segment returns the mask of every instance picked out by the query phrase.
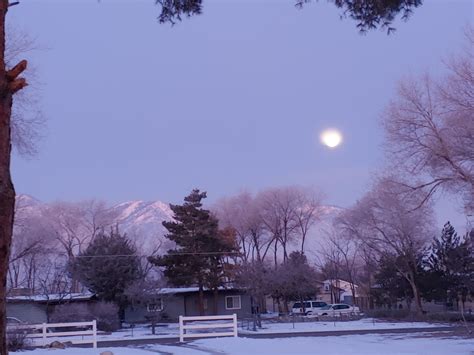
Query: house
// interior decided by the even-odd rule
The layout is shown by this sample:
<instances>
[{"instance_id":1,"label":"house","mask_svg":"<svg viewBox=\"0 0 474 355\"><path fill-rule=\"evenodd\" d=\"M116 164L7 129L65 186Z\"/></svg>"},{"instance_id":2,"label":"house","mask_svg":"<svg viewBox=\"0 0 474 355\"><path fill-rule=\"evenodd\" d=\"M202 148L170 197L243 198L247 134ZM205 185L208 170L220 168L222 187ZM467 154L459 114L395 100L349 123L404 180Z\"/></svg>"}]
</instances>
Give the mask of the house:
<instances>
[{"instance_id":1,"label":"house","mask_svg":"<svg viewBox=\"0 0 474 355\"><path fill-rule=\"evenodd\" d=\"M55 307L59 305L83 303L89 303L94 299L94 295L90 293L71 293L67 294L32 295L11 295L6 297L6 313L8 317L14 317L19 319L24 322L36 324L49 322L50 315L54 312Z\"/></svg>"},{"instance_id":2,"label":"house","mask_svg":"<svg viewBox=\"0 0 474 355\"><path fill-rule=\"evenodd\" d=\"M180 315L187 316L199 316L199 291L198 287L187 287L185 288L163 288L157 291L155 297L147 297L148 301L135 303L126 308L124 320L129 323L136 323L145 322L155 317L162 320L176 321ZM218 289L217 300L217 315L230 315L236 313L239 318L251 317L252 311L252 304L251 297L242 290L234 288L224 288L222 287ZM210 290L204 290L204 315L214 315L214 293Z\"/></svg>"},{"instance_id":3,"label":"house","mask_svg":"<svg viewBox=\"0 0 474 355\"><path fill-rule=\"evenodd\" d=\"M353 299L352 288L354 288L356 298L360 297L358 290L359 286L351 283L347 281L340 279L329 279L323 281L319 296L319 298L328 303L340 303L353 304L355 303Z\"/></svg>"}]
</instances>

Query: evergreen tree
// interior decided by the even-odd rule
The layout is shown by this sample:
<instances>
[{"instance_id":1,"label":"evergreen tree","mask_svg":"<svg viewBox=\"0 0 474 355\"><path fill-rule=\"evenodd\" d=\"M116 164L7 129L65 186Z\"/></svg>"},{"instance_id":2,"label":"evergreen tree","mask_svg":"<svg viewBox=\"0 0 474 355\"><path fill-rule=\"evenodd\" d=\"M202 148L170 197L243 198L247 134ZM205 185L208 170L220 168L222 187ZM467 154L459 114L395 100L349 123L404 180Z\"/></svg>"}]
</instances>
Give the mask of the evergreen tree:
<instances>
[{"instance_id":1,"label":"evergreen tree","mask_svg":"<svg viewBox=\"0 0 474 355\"><path fill-rule=\"evenodd\" d=\"M235 233L229 230L220 231L218 227L218 221L209 211L202 208L202 199L206 198L206 193L195 189L184 200L184 205L170 205L174 215L174 221L162 223L168 231L166 238L175 243L175 248L170 250L163 257L149 257L150 262L157 266L164 267L164 274L168 279L170 283L176 286L197 286L199 290L199 306L200 314L204 314L203 299L204 287L213 290L215 295L214 312L217 313L217 293L218 287L223 286L227 280L230 263L225 259L238 251L235 240Z\"/></svg>"},{"instance_id":2,"label":"evergreen tree","mask_svg":"<svg viewBox=\"0 0 474 355\"><path fill-rule=\"evenodd\" d=\"M378 260L378 270L374 276L377 287L372 290L372 296L376 299L377 303L386 305L392 308L392 305L396 305L399 299L404 299L410 304L414 296L411 286L402 273L403 268L397 256L387 253L386 253Z\"/></svg>"},{"instance_id":3,"label":"evergreen tree","mask_svg":"<svg viewBox=\"0 0 474 355\"><path fill-rule=\"evenodd\" d=\"M468 296L474 294L474 255L473 240L472 236L468 234L463 238L459 237L451 223L447 222L444 226L440 238L434 238L430 254L426 261L428 280L426 287L428 290L428 294L433 299L447 301L451 300L464 302Z\"/></svg>"},{"instance_id":4,"label":"evergreen tree","mask_svg":"<svg viewBox=\"0 0 474 355\"><path fill-rule=\"evenodd\" d=\"M119 306L122 316L126 302L126 298L124 294L125 289L141 277L141 267L139 258L136 254L136 249L125 236L120 234L117 228L112 228L109 234L105 233L103 230L96 235L85 251L81 252L72 262L70 269L81 283L87 287L92 292L101 300L114 302Z\"/></svg>"}]
</instances>

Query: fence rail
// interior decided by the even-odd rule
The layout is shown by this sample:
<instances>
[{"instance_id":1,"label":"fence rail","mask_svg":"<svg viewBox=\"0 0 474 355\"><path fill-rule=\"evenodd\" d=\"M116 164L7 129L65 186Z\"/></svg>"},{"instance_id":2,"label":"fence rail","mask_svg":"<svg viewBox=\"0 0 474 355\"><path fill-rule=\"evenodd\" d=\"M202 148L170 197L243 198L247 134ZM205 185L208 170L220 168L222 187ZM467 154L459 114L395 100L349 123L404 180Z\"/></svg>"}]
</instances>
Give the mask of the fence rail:
<instances>
[{"instance_id":1,"label":"fence rail","mask_svg":"<svg viewBox=\"0 0 474 355\"><path fill-rule=\"evenodd\" d=\"M43 338L42 344L43 346L47 344L48 338L71 336L91 336L91 339L75 339L71 340L71 344L83 344L92 343L93 348L97 348L97 325L96 320L88 322L57 323L47 323L32 325L25 325L18 328L23 329L29 329L38 330L42 333L31 333L27 334L27 338ZM90 329L83 330L63 331L55 331L59 328L70 328L72 327L90 327Z\"/></svg>"},{"instance_id":2,"label":"fence rail","mask_svg":"<svg viewBox=\"0 0 474 355\"><path fill-rule=\"evenodd\" d=\"M184 342L184 338L213 337L230 336L237 337L237 314L232 315L212 316L193 316L191 317L179 316L179 328L180 342ZM210 332L188 333L187 330L194 330L217 329L221 328L231 328L233 331ZM220 320L229 320L232 322L220 323L212 323L214 322L203 324L186 324L186 322L195 322L199 321L203 322L214 321L218 321Z\"/></svg>"}]
</instances>

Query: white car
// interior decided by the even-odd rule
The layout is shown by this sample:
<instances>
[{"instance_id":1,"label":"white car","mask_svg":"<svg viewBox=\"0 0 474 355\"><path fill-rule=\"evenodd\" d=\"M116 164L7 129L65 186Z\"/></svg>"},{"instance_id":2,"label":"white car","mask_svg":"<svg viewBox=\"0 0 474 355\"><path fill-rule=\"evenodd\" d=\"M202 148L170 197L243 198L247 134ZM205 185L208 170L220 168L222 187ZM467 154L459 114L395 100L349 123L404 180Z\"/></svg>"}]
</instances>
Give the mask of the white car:
<instances>
[{"instance_id":1,"label":"white car","mask_svg":"<svg viewBox=\"0 0 474 355\"><path fill-rule=\"evenodd\" d=\"M359 307L347 305L348 304L330 304L317 310L313 312L313 315L320 316L331 316L352 315L357 315L361 312L360 311Z\"/></svg>"},{"instance_id":2,"label":"white car","mask_svg":"<svg viewBox=\"0 0 474 355\"><path fill-rule=\"evenodd\" d=\"M313 315L315 311L327 306L327 302L311 300L303 302L304 308L304 310L301 303L302 302L295 302L292 308L292 313L295 314Z\"/></svg>"},{"instance_id":3,"label":"white car","mask_svg":"<svg viewBox=\"0 0 474 355\"><path fill-rule=\"evenodd\" d=\"M7 327L17 327L22 325L26 325L24 324L26 323L17 318L13 317L8 317L7 315L6 319L6 323Z\"/></svg>"}]
</instances>

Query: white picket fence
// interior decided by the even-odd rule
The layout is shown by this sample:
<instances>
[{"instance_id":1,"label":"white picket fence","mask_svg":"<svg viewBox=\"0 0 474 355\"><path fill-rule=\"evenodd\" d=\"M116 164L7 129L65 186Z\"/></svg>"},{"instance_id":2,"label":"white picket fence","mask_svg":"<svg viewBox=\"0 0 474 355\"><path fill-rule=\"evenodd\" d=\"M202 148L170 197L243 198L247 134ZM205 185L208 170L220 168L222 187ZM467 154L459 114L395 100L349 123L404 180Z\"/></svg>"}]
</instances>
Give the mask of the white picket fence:
<instances>
[{"instance_id":1,"label":"white picket fence","mask_svg":"<svg viewBox=\"0 0 474 355\"><path fill-rule=\"evenodd\" d=\"M179 328L180 342L184 342L184 338L213 337L230 336L237 337L237 314L232 315L212 316L179 316ZM231 328L233 331L188 333L187 330L196 330L215 329L219 328ZM198 324L192 324L192 322L198 322L196 321L206 322L211 321L210 323ZM222 320L231 320L231 322L212 322L215 321L220 321ZM191 324L186 324L187 322L191 322Z\"/></svg>"},{"instance_id":2,"label":"white picket fence","mask_svg":"<svg viewBox=\"0 0 474 355\"><path fill-rule=\"evenodd\" d=\"M75 339L77 338L67 339L73 344L83 344L92 343L93 348L97 348L97 327L96 320L88 322L57 323L47 323L32 325L21 326L21 329L28 329L39 330L42 332L32 332L27 335L28 338L42 338L42 345L46 345L48 342L48 338L67 337L73 337L82 336L82 339ZM70 328L72 327L84 327L91 328L84 330L62 331L56 331L60 328ZM84 337L88 337L85 340Z\"/></svg>"}]
</instances>

